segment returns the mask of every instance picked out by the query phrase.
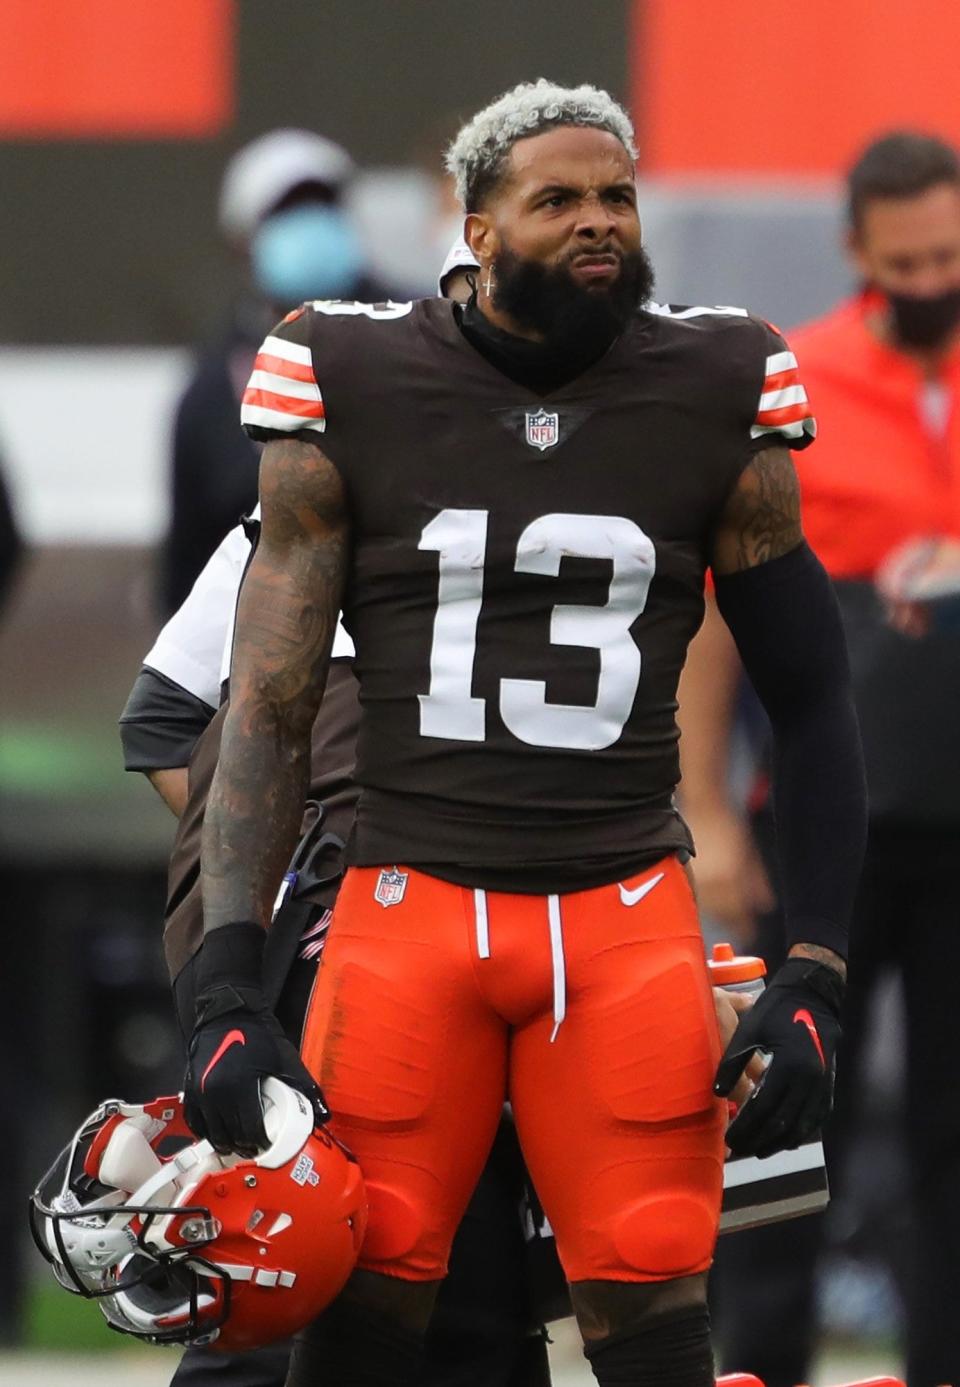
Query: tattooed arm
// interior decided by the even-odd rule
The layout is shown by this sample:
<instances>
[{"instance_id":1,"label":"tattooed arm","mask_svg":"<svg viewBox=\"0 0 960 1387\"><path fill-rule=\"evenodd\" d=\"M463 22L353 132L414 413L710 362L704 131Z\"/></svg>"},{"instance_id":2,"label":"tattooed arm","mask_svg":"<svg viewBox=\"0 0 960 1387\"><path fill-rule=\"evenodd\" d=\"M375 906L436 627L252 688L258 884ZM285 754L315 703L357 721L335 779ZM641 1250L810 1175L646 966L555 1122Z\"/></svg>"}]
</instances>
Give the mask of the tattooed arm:
<instances>
[{"instance_id":1,"label":"tattooed arm","mask_svg":"<svg viewBox=\"0 0 960 1387\"><path fill-rule=\"evenodd\" d=\"M271 1011L262 984L263 951L271 907L297 838L308 782L311 728L320 702L343 589L349 531L343 486L335 469L315 445L293 438L268 443L261 462L262 529L259 544L242 586L234 640L229 711L225 719L219 761L206 808L202 845L204 941L196 960L196 1023L190 1042L184 1093L185 1119L196 1134L209 1139L218 1151L251 1155L266 1146L261 1083L277 1077L306 1096L319 1122L327 1115L321 1092Z\"/></svg>"},{"instance_id":2,"label":"tattooed arm","mask_svg":"<svg viewBox=\"0 0 960 1387\"><path fill-rule=\"evenodd\" d=\"M229 712L225 720L220 758L206 809L202 849L205 931L239 920L266 922L297 837L308 783L310 734L322 694L343 588L348 536L345 499L340 476L316 445L293 438L267 443L261 465L262 528L259 543L241 589L232 659Z\"/></svg>"},{"instance_id":3,"label":"tattooed arm","mask_svg":"<svg viewBox=\"0 0 960 1387\"><path fill-rule=\"evenodd\" d=\"M800 545L803 539L800 517L799 485L790 453L785 447L772 447L756 453L743 470L729 498L713 538L712 568L716 577L749 569L786 554Z\"/></svg>"}]
</instances>

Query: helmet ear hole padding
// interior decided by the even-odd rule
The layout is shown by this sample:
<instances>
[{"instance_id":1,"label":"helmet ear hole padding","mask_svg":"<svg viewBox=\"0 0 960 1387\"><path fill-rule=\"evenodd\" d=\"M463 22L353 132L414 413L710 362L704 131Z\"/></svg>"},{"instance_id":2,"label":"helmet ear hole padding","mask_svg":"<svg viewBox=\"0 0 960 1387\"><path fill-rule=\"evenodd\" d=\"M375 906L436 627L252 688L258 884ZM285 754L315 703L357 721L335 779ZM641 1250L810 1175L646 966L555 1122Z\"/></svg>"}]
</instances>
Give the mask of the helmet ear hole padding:
<instances>
[{"instance_id":1,"label":"helmet ear hole padding","mask_svg":"<svg viewBox=\"0 0 960 1387\"><path fill-rule=\"evenodd\" d=\"M194 1274L190 1269L175 1264L163 1267L151 1262L149 1258L138 1253L133 1256L124 1270L132 1279L139 1276L128 1289L121 1293L128 1303L145 1314L168 1315L180 1305L189 1302Z\"/></svg>"},{"instance_id":2,"label":"helmet ear hole padding","mask_svg":"<svg viewBox=\"0 0 960 1387\"><path fill-rule=\"evenodd\" d=\"M111 1135L100 1160L98 1178L104 1184L129 1192L137 1190L162 1168L162 1163L142 1131L138 1130L134 1120L126 1120L119 1125Z\"/></svg>"}]
</instances>

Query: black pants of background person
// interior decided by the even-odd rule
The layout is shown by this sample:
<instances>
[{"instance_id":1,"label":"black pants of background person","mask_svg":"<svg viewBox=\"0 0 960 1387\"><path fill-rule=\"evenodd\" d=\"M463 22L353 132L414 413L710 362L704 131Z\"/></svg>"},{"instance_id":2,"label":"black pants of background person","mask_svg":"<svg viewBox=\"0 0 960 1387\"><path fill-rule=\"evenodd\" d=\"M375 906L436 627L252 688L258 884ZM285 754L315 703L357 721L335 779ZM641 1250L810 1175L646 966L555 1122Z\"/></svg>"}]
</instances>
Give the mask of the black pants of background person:
<instances>
[{"instance_id":1,"label":"black pants of background person","mask_svg":"<svg viewBox=\"0 0 960 1387\"><path fill-rule=\"evenodd\" d=\"M427 1339L421 1387L551 1387L544 1333L532 1331L537 1321L526 1270L525 1245L519 1211L523 1194L524 1170L514 1129L504 1122L453 1245L448 1276L442 1284ZM286 1342L243 1354L221 1354L205 1349L186 1350L170 1387L206 1387L206 1383L234 1387L284 1387L291 1345ZM297 961L276 1011L290 1034L299 1038L315 967ZM179 1021L185 1038L189 1035L194 1015L192 965L186 965L174 988Z\"/></svg>"},{"instance_id":2,"label":"black pants of background person","mask_svg":"<svg viewBox=\"0 0 960 1387\"><path fill-rule=\"evenodd\" d=\"M854 1098L871 1001L879 979L894 967L902 980L906 1027L906 1105L911 1241L903 1284L907 1289L907 1379L911 1387L960 1384L960 1098L960 1017L957 1005L960 947L960 829L940 830L909 824L872 824L851 939L849 976L835 1114L827 1139L833 1189L838 1190L856 1107ZM814 1333L814 1268L823 1232L823 1219L812 1217L721 1240L711 1292L724 1366L754 1372L770 1387L789 1387L807 1380ZM890 1246L890 1265L902 1262L901 1248ZM764 931L776 963L771 920ZM761 821L758 837L769 838L769 825Z\"/></svg>"}]
</instances>

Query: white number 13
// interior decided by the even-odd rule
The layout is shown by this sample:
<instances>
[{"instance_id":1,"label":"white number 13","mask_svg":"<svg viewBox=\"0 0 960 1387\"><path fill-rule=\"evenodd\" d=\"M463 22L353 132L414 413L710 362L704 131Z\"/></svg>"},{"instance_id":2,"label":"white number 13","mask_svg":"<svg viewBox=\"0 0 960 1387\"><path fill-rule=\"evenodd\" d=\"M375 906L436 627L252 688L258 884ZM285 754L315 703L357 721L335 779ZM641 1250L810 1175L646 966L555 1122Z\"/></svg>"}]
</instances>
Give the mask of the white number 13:
<instances>
[{"instance_id":1,"label":"white number 13","mask_svg":"<svg viewBox=\"0 0 960 1387\"><path fill-rule=\"evenodd\" d=\"M596 700L592 706L548 703L543 680L501 678L499 709L504 724L519 740L534 746L598 751L617 742L633 707L641 671L641 656L629 629L644 609L656 565L653 541L633 522L623 517L553 513L537 518L526 527L518 540L515 571L557 577L563 556L611 560L613 570L606 603L602 606L556 604L551 613L550 644L595 649L601 654ZM445 509L423 529L418 548L439 553L438 603L431 646L429 693L419 696L421 735L455 740L483 741L485 737L485 700L471 696L478 623L482 601L488 515L486 510Z\"/></svg>"}]
</instances>

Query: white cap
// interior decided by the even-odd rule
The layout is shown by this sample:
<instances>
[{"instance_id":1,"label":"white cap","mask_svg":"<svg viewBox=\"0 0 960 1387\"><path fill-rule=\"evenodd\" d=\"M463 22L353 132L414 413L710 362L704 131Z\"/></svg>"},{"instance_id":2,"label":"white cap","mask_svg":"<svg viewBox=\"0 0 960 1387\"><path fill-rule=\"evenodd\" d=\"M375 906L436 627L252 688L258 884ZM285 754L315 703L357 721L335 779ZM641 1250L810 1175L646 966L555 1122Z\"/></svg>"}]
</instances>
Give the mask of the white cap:
<instances>
[{"instance_id":1,"label":"white cap","mask_svg":"<svg viewBox=\"0 0 960 1387\"><path fill-rule=\"evenodd\" d=\"M244 147L228 163L221 188L219 215L222 230L230 240L242 242L248 239L263 219L291 190L304 183L318 183L335 190L342 188L354 175L355 165L347 152L339 145L315 133L296 129L279 129L265 134Z\"/></svg>"},{"instance_id":2,"label":"white cap","mask_svg":"<svg viewBox=\"0 0 960 1387\"><path fill-rule=\"evenodd\" d=\"M480 269L479 264L463 237L459 236L454 242L448 251L438 278L438 293L442 296L446 278L454 271L461 268Z\"/></svg>"}]
</instances>

